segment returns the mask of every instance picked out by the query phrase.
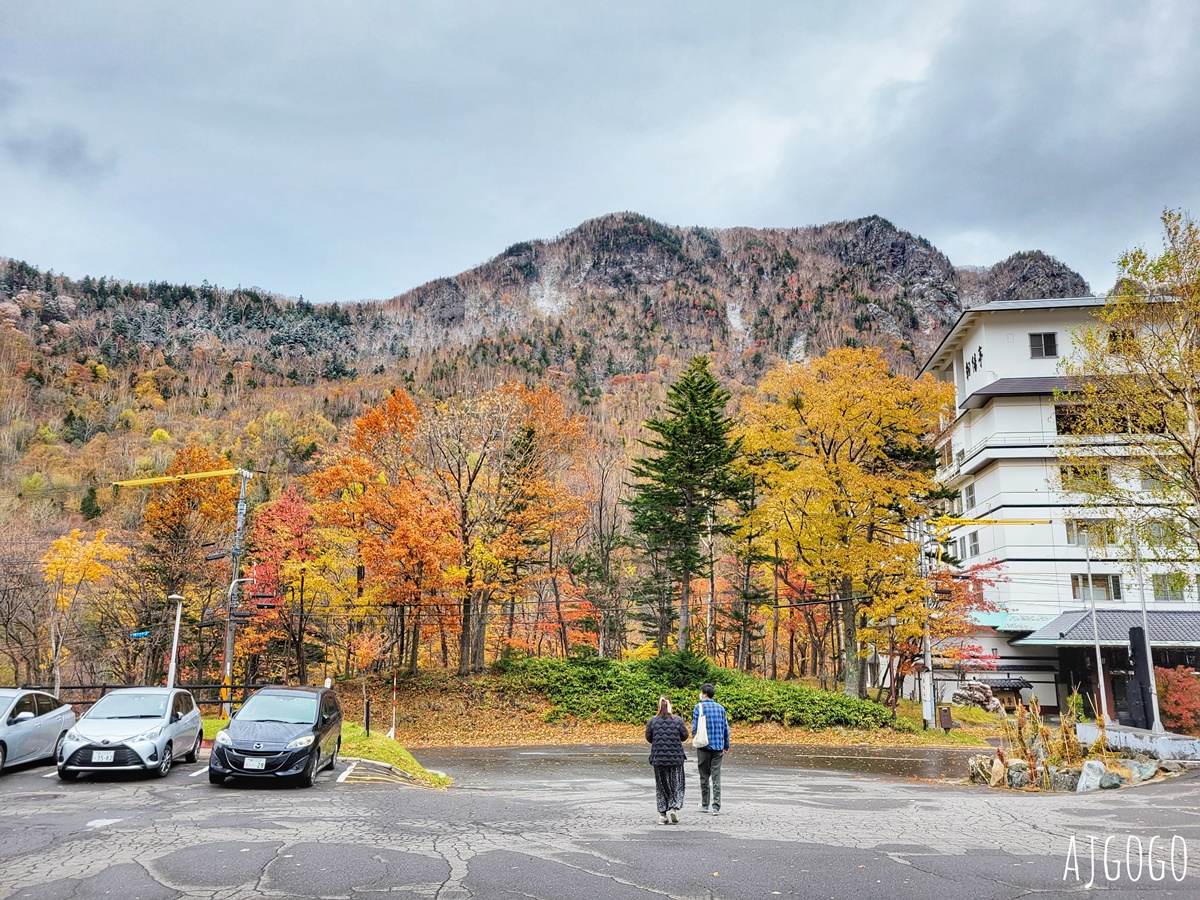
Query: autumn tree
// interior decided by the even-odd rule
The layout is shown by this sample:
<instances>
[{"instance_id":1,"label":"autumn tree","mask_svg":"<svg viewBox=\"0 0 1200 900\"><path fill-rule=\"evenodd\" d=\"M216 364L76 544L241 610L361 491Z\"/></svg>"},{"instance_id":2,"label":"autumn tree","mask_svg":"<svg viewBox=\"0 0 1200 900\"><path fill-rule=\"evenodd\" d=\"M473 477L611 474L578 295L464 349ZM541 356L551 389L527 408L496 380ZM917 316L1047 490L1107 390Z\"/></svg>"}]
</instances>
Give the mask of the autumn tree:
<instances>
[{"instance_id":1,"label":"autumn tree","mask_svg":"<svg viewBox=\"0 0 1200 900\"><path fill-rule=\"evenodd\" d=\"M58 695L61 685L61 664L64 657L65 647L78 613L81 593L96 585L112 573L109 563L117 562L129 556L128 549L107 541L107 533L101 529L92 537L87 537L81 530L73 529L69 534L53 542L49 551L43 558L44 579L51 589L52 601L47 622L49 660L54 678L54 693Z\"/></svg>"},{"instance_id":2,"label":"autumn tree","mask_svg":"<svg viewBox=\"0 0 1200 900\"><path fill-rule=\"evenodd\" d=\"M1163 212L1164 242L1162 253L1154 256L1140 247L1121 256L1117 284L1096 316L1096 323L1077 330L1074 352L1062 368L1076 383L1055 398L1060 428L1059 454L1063 471L1069 475L1062 487L1075 495L1084 509L1103 508L1102 515L1122 525L1115 536L1130 559L1147 550L1158 568L1170 570L1172 580L1183 581L1182 561L1200 558L1200 228L1190 216L1175 210Z\"/></svg>"},{"instance_id":3,"label":"autumn tree","mask_svg":"<svg viewBox=\"0 0 1200 900\"><path fill-rule=\"evenodd\" d=\"M778 541L791 588L803 592L798 577L841 603L845 693L864 697L858 618L875 599L897 590L893 582L910 582L919 572L919 548L906 534L906 523L927 511L935 464L930 441L953 400L952 385L893 374L877 349L838 348L817 359L779 365L765 376L753 401L747 404L741 437L749 463L762 484L763 500L750 517L763 520L764 530Z\"/></svg>"},{"instance_id":4,"label":"autumn tree","mask_svg":"<svg viewBox=\"0 0 1200 900\"><path fill-rule=\"evenodd\" d=\"M632 529L642 538L647 553L659 556L678 587L679 603L677 645L681 651L689 646L691 580L703 572L708 561L701 548L703 537L728 528L719 515L720 504L737 493L739 482L732 465L740 453L740 441L731 437L733 422L724 412L730 397L710 371L708 357L695 357L667 393L667 415L645 421L644 428L658 436L640 442L652 453L633 462L629 471L636 481L629 502Z\"/></svg>"},{"instance_id":5,"label":"autumn tree","mask_svg":"<svg viewBox=\"0 0 1200 900\"><path fill-rule=\"evenodd\" d=\"M420 457L432 479L441 502L452 512L453 532L459 551L457 592L460 613L459 674L483 671L488 621L494 599L510 577L520 577L511 563L524 553L524 534L540 530L548 541L556 531L551 521L571 505L556 479L564 458L570 456L581 433L582 421L567 414L559 399L547 387L534 391L516 384L505 384L477 396L460 395L434 404L427 410L419 429Z\"/></svg>"},{"instance_id":6,"label":"autumn tree","mask_svg":"<svg viewBox=\"0 0 1200 900\"><path fill-rule=\"evenodd\" d=\"M361 558L361 578L370 577L375 584L371 599L408 617L391 623L383 652L408 649L408 669L415 673L422 614L433 594L445 589L444 571L458 556L450 510L436 493L436 483L417 463L413 454L421 415L406 392L396 389L355 421L344 451L328 460L307 481L320 501L315 517L324 527L355 535ZM363 585L356 586L354 597L363 597Z\"/></svg>"}]
</instances>

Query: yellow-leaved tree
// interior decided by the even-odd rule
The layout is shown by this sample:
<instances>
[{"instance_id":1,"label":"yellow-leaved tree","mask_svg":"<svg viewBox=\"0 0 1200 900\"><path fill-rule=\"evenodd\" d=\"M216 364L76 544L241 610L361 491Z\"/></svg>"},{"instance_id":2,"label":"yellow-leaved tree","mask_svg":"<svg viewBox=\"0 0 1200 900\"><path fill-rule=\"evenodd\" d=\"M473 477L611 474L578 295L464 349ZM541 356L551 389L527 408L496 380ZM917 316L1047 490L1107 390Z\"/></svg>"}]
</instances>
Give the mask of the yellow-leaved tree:
<instances>
[{"instance_id":1,"label":"yellow-leaved tree","mask_svg":"<svg viewBox=\"0 0 1200 900\"><path fill-rule=\"evenodd\" d=\"M799 597L815 592L840 600L844 643L845 694L865 697L858 618L873 608L911 607L910 598L918 587L920 548L908 533L908 524L926 512L935 489L932 441L953 401L953 386L925 377L919 379L891 373L879 349L838 348L817 359L780 365L767 373L746 409L741 433L746 464L761 484L762 502L748 516L746 526L779 543L779 570Z\"/></svg>"},{"instance_id":2,"label":"yellow-leaved tree","mask_svg":"<svg viewBox=\"0 0 1200 900\"><path fill-rule=\"evenodd\" d=\"M124 561L130 553L129 549L107 541L107 532L101 529L92 537L88 537L81 530L73 529L69 534L54 541L42 560L44 580L50 586L51 598L48 620L44 623L48 636L49 660L54 676L54 693L58 695L61 685L61 664L65 656L65 645L78 612L78 601L82 592L96 586L113 573L108 563Z\"/></svg>"}]
</instances>

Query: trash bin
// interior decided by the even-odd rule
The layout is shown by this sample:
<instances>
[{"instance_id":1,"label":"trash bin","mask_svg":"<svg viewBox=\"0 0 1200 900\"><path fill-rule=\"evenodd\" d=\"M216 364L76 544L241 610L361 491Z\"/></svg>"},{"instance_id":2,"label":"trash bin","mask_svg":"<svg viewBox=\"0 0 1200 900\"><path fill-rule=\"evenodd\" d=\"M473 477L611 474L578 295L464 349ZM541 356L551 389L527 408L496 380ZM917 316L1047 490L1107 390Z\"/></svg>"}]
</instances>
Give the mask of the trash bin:
<instances>
[{"instance_id":1,"label":"trash bin","mask_svg":"<svg viewBox=\"0 0 1200 900\"><path fill-rule=\"evenodd\" d=\"M937 712L938 726L944 729L947 734L953 726L952 711L950 705L942 705L937 707Z\"/></svg>"}]
</instances>

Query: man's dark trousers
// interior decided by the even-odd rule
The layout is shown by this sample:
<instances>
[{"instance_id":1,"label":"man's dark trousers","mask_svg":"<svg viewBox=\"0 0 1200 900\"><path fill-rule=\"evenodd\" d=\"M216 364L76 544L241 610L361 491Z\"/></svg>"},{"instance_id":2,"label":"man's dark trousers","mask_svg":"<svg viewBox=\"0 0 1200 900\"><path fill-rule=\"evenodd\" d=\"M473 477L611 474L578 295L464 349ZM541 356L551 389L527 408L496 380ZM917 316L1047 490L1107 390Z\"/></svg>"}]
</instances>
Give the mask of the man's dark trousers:
<instances>
[{"instance_id":1,"label":"man's dark trousers","mask_svg":"<svg viewBox=\"0 0 1200 900\"><path fill-rule=\"evenodd\" d=\"M720 809L721 801L721 764L723 757L723 751L713 751L706 748L699 748L697 752L697 760L700 779L702 806L716 811ZM709 780L711 777L711 797Z\"/></svg>"}]
</instances>

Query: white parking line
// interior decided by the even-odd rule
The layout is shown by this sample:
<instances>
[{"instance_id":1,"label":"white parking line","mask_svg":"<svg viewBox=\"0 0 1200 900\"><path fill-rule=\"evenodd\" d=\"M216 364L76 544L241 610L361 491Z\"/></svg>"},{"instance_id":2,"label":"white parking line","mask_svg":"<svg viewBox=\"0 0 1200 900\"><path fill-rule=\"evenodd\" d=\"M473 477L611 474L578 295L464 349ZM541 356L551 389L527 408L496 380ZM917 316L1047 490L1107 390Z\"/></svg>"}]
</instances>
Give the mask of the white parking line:
<instances>
[{"instance_id":1,"label":"white parking line","mask_svg":"<svg viewBox=\"0 0 1200 900\"><path fill-rule=\"evenodd\" d=\"M206 765L199 769L189 774L189 777L196 777L202 774L207 771L209 767Z\"/></svg>"},{"instance_id":2,"label":"white parking line","mask_svg":"<svg viewBox=\"0 0 1200 900\"><path fill-rule=\"evenodd\" d=\"M58 774L56 769L46 774L41 776L41 777L45 778L49 778L54 777Z\"/></svg>"},{"instance_id":3,"label":"white parking line","mask_svg":"<svg viewBox=\"0 0 1200 900\"><path fill-rule=\"evenodd\" d=\"M348 776L352 773L358 764L357 760L351 762L349 766L338 777L336 782L340 783L344 782Z\"/></svg>"}]
</instances>

